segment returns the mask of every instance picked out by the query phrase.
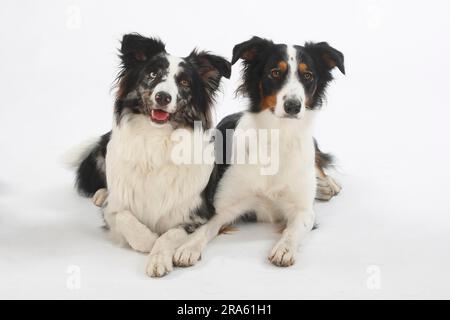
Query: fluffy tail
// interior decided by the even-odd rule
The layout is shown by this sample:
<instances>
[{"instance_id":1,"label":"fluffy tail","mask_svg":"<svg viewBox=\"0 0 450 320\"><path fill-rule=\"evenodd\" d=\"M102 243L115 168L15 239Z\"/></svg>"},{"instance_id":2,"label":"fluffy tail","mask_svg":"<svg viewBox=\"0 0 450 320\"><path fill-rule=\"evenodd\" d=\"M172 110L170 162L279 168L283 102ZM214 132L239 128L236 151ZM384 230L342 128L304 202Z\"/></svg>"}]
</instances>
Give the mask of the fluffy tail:
<instances>
[{"instance_id":1,"label":"fluffy tail","mask_svg":"<svg viewBox=\"0 0 450 320\"><path fill-rule=\"evenodd\" d=\"M75 185L78 192L82 195L88 197L92 197L98 189L106 188L106 172L105 165L106 149L111 135L111 131L98 138L88 141L67 153L65 157L65 162L67 166L76 171L76 178Z\"/></svg>"},{"instance_id":2,"label":"fluffy tail","mask_svg":"<svg viewBox=\"0 0 450 320\"><path fill-rule=\"evenodd\" d=\"M316 148L315 158L315 162L318 169L322 171L325 169L330 167L334 165L334 157L333 155L329 153L325 153L321 151L316 140L314 138L315 150Z\"/></svg>"}]
</instances>

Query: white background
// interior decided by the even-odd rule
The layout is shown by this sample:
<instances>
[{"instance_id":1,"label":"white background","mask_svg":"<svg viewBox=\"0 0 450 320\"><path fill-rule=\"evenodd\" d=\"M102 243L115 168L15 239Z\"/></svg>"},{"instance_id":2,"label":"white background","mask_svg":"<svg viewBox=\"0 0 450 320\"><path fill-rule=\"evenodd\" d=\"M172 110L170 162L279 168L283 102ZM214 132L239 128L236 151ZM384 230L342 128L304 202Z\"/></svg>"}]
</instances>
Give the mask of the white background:
<instances>
[{"instance_id":1,"label":"white background","mask_svg":"<svg viewBox=\"0 0 450 320\"><path fill-rule=\"evenodd\" d=\"M450 191L449 76L450 68L449 21L450 5L449 1L360 1L260 1L149 1L30 1L2 0L0 17L0 298L249 298L450 298ZM317 124L317 136L324 150L334 152L339 162L337 177L344 187L341 195L330 202L315 205L320 226L300 248L297 264L289 269L279 269L267 263L266 256L278 237L272 225L243 225L238 233L220 237L208 247L201 262L190 270L177 270L162 280L149 279L145 274L146 256L115 246L106 239L99 210L73 191L73 174L61 165L61 155L79 142L107 131L111 128L113 96L111 85L118 69L117 49L121 36L129 31L162 38L171 54L185 56L195 47L210 50L231 59L232 46L255 35L298 45L308 40L327 41L345 54L347 77L338 73L329 91L328 102ZM234 65L232 79L225 81L217 106L217 118L245 108L243 101L233 99L239 76L239 65ZM73 264L80 273L80 286L77 291L77 272L69 269Z\"/></svg>"}]
</instances>

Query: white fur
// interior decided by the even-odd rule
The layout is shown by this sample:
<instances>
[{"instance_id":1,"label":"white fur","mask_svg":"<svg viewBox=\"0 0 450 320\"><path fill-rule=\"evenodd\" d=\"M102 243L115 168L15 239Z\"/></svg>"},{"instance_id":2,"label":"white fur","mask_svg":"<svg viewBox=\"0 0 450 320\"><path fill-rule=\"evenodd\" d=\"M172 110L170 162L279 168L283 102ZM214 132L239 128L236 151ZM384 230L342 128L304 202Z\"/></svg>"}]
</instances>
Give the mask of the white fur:
<instances>
[{"instance_id":1,"label":"white fur","mask_svg":"<svg viewBox=\"0 0 450 320\"><path fill-rule=\"evenodd\" d=\"M277 221L285 223L286 227L280 240L269 255L270 262L279 266L290 266L294 261L300 236L304 236L312 229L314 222L313 202L316 191L315 163L314 161L315 153L312 134L312 123L315 112L307 110L301 119L289 119L277 117L267 110L257 114L246 113L241 119L237 127L239 129L279 129L279 146L280 158L279 172L273 176L261 175L259 165L232 165L225 173L219 185L215 199L216 215L206 224L198 229L190 238L188 242L177 250L174 257L175 264L181 266L188 266L193 264L198 260L205 245L218 234L219 229L223 226L233 222L242 214L248 211L256 211L259 220L273 222ZM269 140L268 145L274 142Z\"/></svg>"},{"instance_id":2,"label":"white fur","mask_svg":"<svg viewBox=\"0 0 450 320\"><path fill-rule=\"evenodd\" d=\"M173 270L173 256L177 248L186 240L188 235L185 230L181 228L173 229L168 231L159 238L154 245L151 252L148 263L147 268L147 274L152 277L161 277L167 274Z\"/></svg>"},{"instance_id":3,"label":"white fur","mask_svg":"<svg viewBox=\"0 0 450 320\"><path fill-rule=\"evenodd\" d=\"M201 193L206 186L214 164L177 164L173 162L172 153L177 141L173 139L174 129L170 123L158 124L151 121L150 117L143 115L135 115L130 113L123 116L119 124L114 124L106 156L106 173L108 190L98 190L93 200L98 205L104 203L104 217L113 239L123 244L127 244L137 251L151 254L147 268L148 275L155 277L163 276L172 269L172 257L176 248L186 239L187 233L181 226L186 223L195 223L202 222L200 217L190 215L201 203ZM155 104L155 94L164 91L172 96L172 101L164 108L168 112L175 112L178 90L176 77L180 70L181 59L167 55L169 63L168 72L153 90L151 98ZM193 141L194 131L185 129L182 133L190 135L190 141Z\"/></svg>"},{"instance_id":4,"label":"white fur","mask_svg":"<svg viewBox=\"0 0 450 320\"><path fill-rule=\"evenodd\" d=\"M138 220L129 210L124 210L117 213L114 217L115 223L114 228L114 232L122 237L130 247L139 252L146 253L150 252L157 238L157 234L153 232Z\"/></svg>"},{"instance_id":5,"label":"white fur","mask_svg":"<svg viewBox=\"0 0 450 320\"><path fill-rule=\"evenodd\" d=\"M106 172L109 192L104 213L105 219L115 240L129 244L136 251L150 252L157 237L171 229L191 220L190 214L201 202L200 194L207 184L212 168L212 164L198 165L175 165L171 159L171 152L175 142L170 139L174 129L169 125L155 126L147 116L129 114L124 116L119 125L113 127L111 139L108 145L106 160ZM159 260L163 265L154 266L154 258L150 269L156 269L155 273L149 273L155 276L164 273L157 270L165 269L166 259ZM164 251L159 245L159 252ZM172 248L173 244L166 246Z\"/></svg>"},{"instance_id":6,"label":"white fur","mask_svg":"<svg viewBox=\"0 0 450 320\"><path fill-rule=\"evenodd\" d=\"M71 170L75 170L79 168L80 165L83 161L89 154L95 146L99 143L101 138L97 137L87 140L65 152L62 157L62 161L67 168Z\"/></svg>"}]
</instances>

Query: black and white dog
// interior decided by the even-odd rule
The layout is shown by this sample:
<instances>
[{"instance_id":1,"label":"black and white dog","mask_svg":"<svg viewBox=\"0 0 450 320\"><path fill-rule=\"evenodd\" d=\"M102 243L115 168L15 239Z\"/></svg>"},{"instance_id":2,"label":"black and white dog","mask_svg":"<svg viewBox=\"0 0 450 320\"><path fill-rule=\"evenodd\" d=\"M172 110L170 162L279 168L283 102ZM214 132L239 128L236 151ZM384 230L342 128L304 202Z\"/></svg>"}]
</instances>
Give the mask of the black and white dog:
<instances>
[{"instance_id":1,"label":"black and white dog","mask_svg":"<svg viewBox=\"0 0 450 320\"><path fill-rule=\"evenodd\" d=\"M326 159L323 154L315 150L315 143L313 137L313 120L322 103L327 85L333 78L330 71L336 67L344 74L344 55L326 43L307 43L303 46L293 46L282 44L275 44L271 41L255 37L234 47L232 63L243 60L243 83L239 91L250 98L250 107L248 111L225 118L218 126L218 130L234 129L233 144L239 139L239 135L250 130L268 129L280 132L277 141L269 137L265 143L267 148L277 147L279 151L279 168L277 173L272 175L261 175L260 164L217 164L215 170L216 174L210 180L215 215L206 223L189 236L189 240L175 251L174 262L177 266L191 266L198 261L206 244L216 236L222 227L235 221L245 213L255 214L258 221L275 222L282 222L285 226L282 236L269 255L269 260L276 266L291 266L294 262L299 240L313 228L315 217L313 206L316 190L316 174L328 188L338 192L340 188L324 175L323 168Z\"/></svg>"},{"instance_id":2,"label":"black and white dog","mask_svg":"<svg viewBox=\"0 0 450 320\"><path fill-rule=\"evenodd\" d=\"M140 252L151 253L146 273L155 277L163 276L173 269L172 259L176 249L188 239L188 235L215 215L214 203L223 195L231 194L252 183L252 171L230 167L225 163L174 164L171 154L177 143L170 138L177 129L184 129L194 135L194 123L200 123L203 130L212 127L211 113L214 96L219 87L221 77L230 78L231 64L224 59L204 52L193 52L186 58L176 58L166 53L164 44L159 40L146 38L136 34L124 35L121 49L122 69L118 77L118 88L115 106L113 130L86 147L77 158L77 187L80 193L93 198L95 204L103 207L105 221L114 239ZM282 138L292 142L301 131L295 132L295 123L302 128L302 120L277 119L277 99L286 87L295 85L295 79L290 79L291 62L285 57L287 48L276 46L270 42L256 38L235 48L234 62L241 57L248 61L246 78L263 71L250 68L251 61L260 68L268 68L274 59L279 56L275 70L270 69L271 82L257 78L246 80L240 91L249 95L253 105L250 113L233 115L223 120L218 128L220 132L246 126L250 128L279 126L285 122L292 138ZM327 200L339 192L340 187L322 171L331 161L329 155L323 153L316 147L317 198ZM235 216L247 213L252 200L256 202L252 209L263 208L256 212L259 220L270 220L275 218L269 212L273 208L265 197L253 197L251 193L248 202L242 202L242 212ZM317 80L316 99L308 108L318 107L326 82L332 79L327 72ZM188 246L180 248L175 262L181 266L194 263L198 257L194 254L186 259ZM223 226L235 219L222 219L222 202L218 200L219 214L213 221L213 225ZM228 182L228 174L238 175L232 182L240 181L243 185L233 191L234 185ZM322 71L323 65L310 62L311 73ZM294 159L302 167L302 156ZM299 89L298 85L290 90L294 92ZM251 126L252 119L260 121ZM256 88L249 84L256 81Z\"/></svg>"},{"instance_id":3,"label":"black and white dog","mask_svg":"<svg viewBox=\"0 0 450 320\"><path fill-rule=\"evenodd\" d=\"M94 196L94 202L103 206L104 219L114 239L140 252L151 253L147 268L148 275L157 277L162 276L172 269L172 259L175 249L186 240L189 230L206 222L213 213L204 195L214 163L180 165L173 162L171 153L176 143L171 137L175 130L182 129L193 135L195 122L201 123L202 129L212 128L211 114L213 101L222 77L230 78L231 65L225 58L194 50L187 58L178 58L167 53L161 41L136 34L128 34L123 37L121 51L122 68L118 78L118 88L115 106L115 118L112 131L102 137L81 154L77 171L77 188L83 195Z\"/></svg>"}]
</instances>

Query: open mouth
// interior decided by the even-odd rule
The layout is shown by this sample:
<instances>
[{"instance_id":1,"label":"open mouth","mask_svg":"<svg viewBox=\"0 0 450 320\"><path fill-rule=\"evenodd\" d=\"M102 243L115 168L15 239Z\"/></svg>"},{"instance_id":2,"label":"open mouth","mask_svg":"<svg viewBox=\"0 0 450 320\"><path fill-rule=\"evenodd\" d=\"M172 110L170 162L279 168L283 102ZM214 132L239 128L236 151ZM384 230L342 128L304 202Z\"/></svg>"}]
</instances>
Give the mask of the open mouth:
<instances>
[{"instance_id":1,"label":"open mouth","mask_svg":"<svg viewBox=\"0 0 450 320\"><path fill-rule=\"evenodd\" d=\"M150 117L152 121L161 124L163 124L169 121L170 117L170 113L160 109L153 109L152 111L151 109Z\"/></svg>"}]
</instances>

